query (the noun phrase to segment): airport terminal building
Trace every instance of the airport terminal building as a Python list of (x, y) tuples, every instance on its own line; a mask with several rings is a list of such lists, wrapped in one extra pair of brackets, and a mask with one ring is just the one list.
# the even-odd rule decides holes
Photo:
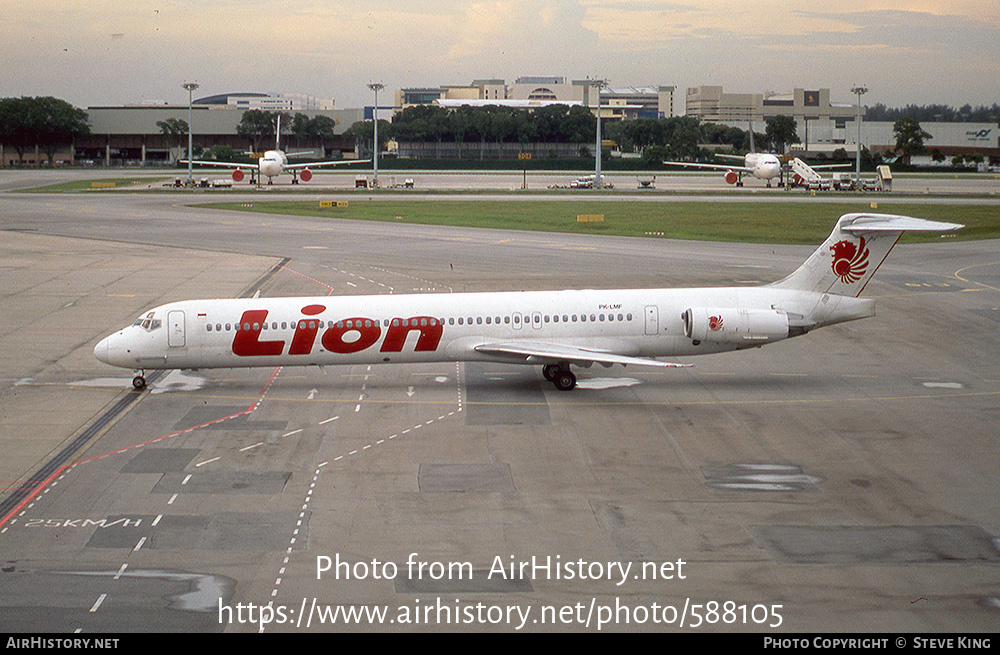
[[(394, 110), (398, 112), (410, 106), (432, 104), (453, 109), (465, 105), (473, 106), (496, 105), (529, 109), (555, 103), (596, 108), (598, 93), (597, 83), (593, 80), (569, 80), (560, 76), (521, 76), (509, 85), (502, 79), (474, 80), (470, 85), (410, 88), (396, 90)], [(639, 118), (669, 118), (674, 116), (674, 86), (645, 86), (605, 87), (600, 90), (602, 120), (627, 120)]]

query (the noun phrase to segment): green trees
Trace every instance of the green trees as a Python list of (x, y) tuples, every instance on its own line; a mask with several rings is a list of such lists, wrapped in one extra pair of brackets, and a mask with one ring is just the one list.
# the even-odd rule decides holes
[(797, 143), (801, 141), (797, 135), (797, 122), (790, 116), (776, 116), (767, 119), (765, 135), (770, 146), (773, 151), (778, 154), (784, 154), (786, 146)]
[(161, 133), (167, 137), (169, 145), (173, 147), (178, 147), (185, 142), (185, 137), (187, 136), (189, 128), (187, 121), (175, 118), (168, 118), (163, 121), (157, 121), (156, 125), (160, 128)]
[[(454, 144), (453, 151), (461, 158), (467, 144), (478, 143), (479, 158), (501, 156), (503, 143), (519, 143), (522, 151), (530, 151), (535, 143), (591, 143), (596, 133), (596, 119), (587, 107), (570, 107), (566, 105), (549, 105), (532, 111), (495, 105), (480, 107), (463, 106), (453, 111), (432, 105), (418, 105), (408, 107), (396, 115), (391, 123), (380, 122), (379, 131), (380, 141), (391, 138), (401, 142), (422, 142), (435, 144), (433, 155), (441, 158), (445, 143)], [(346, 133), (357, 137), (363, 143), (371, 143), (371, 121), (363, 121), (352, 126)]]
[(918, 120), (911, 118), (900, 118), (893, 124), (893, 133), (896, 140), (895, 150), (908, 164), (912, 155), (926, 153), (924, 141), (932, 136), (921, 128)]
[(90, 133), (86, 112), (76, 108), (64, 101), (53, 97), (0, 98), (0, 143), (13, 147), (18, 154), (19, 163), (23, 165), (25, 152), (33, 148), (45, 153), (51, 166), (59, 147), (72, 144), (75, 138)]
[(260, 145), (266, 136), (274, 138), (278, 113), (262, 110), (252, 109), (244, 112), (240, 122), (236, 129), (237, 134), (249, 138), (254, 152), (260, 152)]

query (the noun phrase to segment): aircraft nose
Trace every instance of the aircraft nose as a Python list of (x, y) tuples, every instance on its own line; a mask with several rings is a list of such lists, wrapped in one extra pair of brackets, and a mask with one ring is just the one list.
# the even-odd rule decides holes
[(110, 345), (111, 337), (109, 336), (101, 340), (94, 348), (94, 356), (100, 361), (104, 363), (110, 363), (109, 358)]

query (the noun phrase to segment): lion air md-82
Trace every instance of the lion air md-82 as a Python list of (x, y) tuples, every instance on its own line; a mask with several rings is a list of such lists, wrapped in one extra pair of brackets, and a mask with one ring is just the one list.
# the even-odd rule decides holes
[(543, 374), (560, 390), (574, 389), (577, 379), (570, 367), (614, 364), (665, 367), (688, 366), (652, 358), (688, 356), (757, 347), (803, 334), (819, 327), (874, 316), (874, 300), (858, 296), (904, 231), (946, 231), (958, 229), (960, 225), (894, 215), (855, 213), (842, 216), (828, 238), (797, 270), (781, 280), (758, 287), (582, 290), (188, 300), (162, 305), (143, 314), (135, 323), (99, 341), (94, 352), (99, 361), (135, 370), (134, 387), (145, 388), (144, 370), (387, 363), (476, 361), (541, 365)]

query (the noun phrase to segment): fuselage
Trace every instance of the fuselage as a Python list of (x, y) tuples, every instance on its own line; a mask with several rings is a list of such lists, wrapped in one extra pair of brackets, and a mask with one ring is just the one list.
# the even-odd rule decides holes
[(283, 151), (279, 150), (269, 150), (264, 153), (264, 156), (258, 159), (259, 170), (261, 175), (270, 178), (277, 176), (283, 173), (287, 162), (287, 157)]
[[(102, 340), (95, 349), (96, 358), (109, 364), (137, 369), (237, 367), (257, 366), (460, 361), (504, 361), (475, 348), (494, 343), (544, 343), (639, 357), (681, 356), (713, 353), (763, 345), (826, 324), (872, 315), (871, 300), (834, 296), (835, 302), (820, 302), (823, 294), (765, 287), (752, 288), (568, 290), (556, 291), (191, 300), (162, 305), (142, 316), (136, 323)], [(704, 317), (700, 335), (696, 316)]]
[(755, 178), (766, 180), (772, 180), (779, 176), (781, 169), (781, 163), (777, 156), (767, 153), (761, 153), (751, 152), (746, 154), (744, 161), (745, 166)]

